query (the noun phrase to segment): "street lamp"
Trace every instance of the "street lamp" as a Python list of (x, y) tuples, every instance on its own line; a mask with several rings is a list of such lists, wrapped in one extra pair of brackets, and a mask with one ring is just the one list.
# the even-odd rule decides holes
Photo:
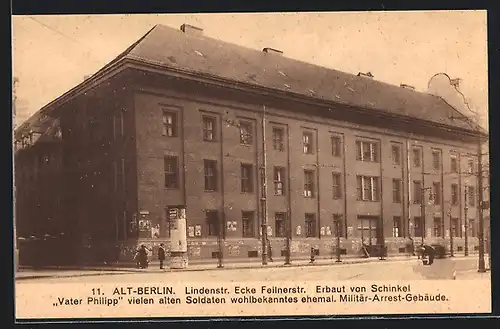
[(337, 255), (336, 263), (338, 263), (342, 262), (341, 258), (340, 241), (340, 219), (341, 218), (337, 217), (335, 219), (336, 241), (336, 257)]
[(453, 242), (454, 232), (453, 228), (452, 209), (452, 204), (450, 201), (450, 207), (448, 213), (449, 219), (450, 237), (450, 257), (454, 257), (454, 246)]
[(464, 210), (464, 228), (465, 232), (464, 239), (464, 256), (468, 256), (469, 255), (468, 246), (468, 187), (469, 186), (465, 185)]
[(223, 234), (224, 226), (223, 217), (225, 215), (222, 215), (221, 217), (220, 215), (218, 234), (217, 240), (218, 246), (218, 254), (217, 252), (218, 259), (218, 263), (217, 268), (224, 268), (223, 261)]
[(426, 187), (428, 188), (422, 187), (421, 190), (421, 211), (422, 223), (421, 242), (422, 246), (424, 243), (424, 237), (426, 233), (426, 210), (425, 203), (426, 205), (425, 196), (425, 191), (433, 189), (430, 187)]
[(286, 223), (286, 249), (285, 260), (284, 265), (291, 265), (291, 248), (290, 244), (291, 234), (291, 220), (290, 211), (288, 211), (285, 223)]

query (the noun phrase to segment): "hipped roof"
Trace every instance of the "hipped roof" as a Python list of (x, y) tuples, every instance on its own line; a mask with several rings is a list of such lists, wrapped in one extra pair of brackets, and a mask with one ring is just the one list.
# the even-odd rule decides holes
[[(468, 120), (454, 108), (438, 96), (381, 82), (375, 79), (351, 74), (290, 58), (277, 53), (270, 53), (229, 43), (197, 33), (185, 33), (180, 30), (162, 25), (157, 25), (97, 73), (105, 71), (123, 59), (138, 63), (145, 63), (205, 77), (221, 79), (242, 85), (254, 86), (308, 97), (318, 100), (348, 105), (344, 109), (349, 112), (350, 106), (428, 121), (438, 124), (470, 131), (478, 129), (477, 125)], [(462, 116), (465, 120), (455, 119)], [(50, 107), (52, 103), (45, 107)]]

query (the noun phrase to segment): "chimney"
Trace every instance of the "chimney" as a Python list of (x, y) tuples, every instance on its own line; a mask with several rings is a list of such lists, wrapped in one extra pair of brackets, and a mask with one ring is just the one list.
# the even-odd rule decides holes
[(450, 81), (451, 85), (455, 87), (457, 89), (459, 89), (461, 80), (460, 78), (455, 78), (457, 79), (451, 79)]
[(401, 83), (400, 86), (400, 87), (408, 89), (415, 90), (415, 87), (413, 86)]
[(370, 72), (364, 73), (360, 72), (356, 75), (359, 76), (370, 78), (374, 78), (373, 74)]
[(272, 48), (267, 47), (263, 49), (263, 52), (267, 53), (271, 53), (280, 54), (280, 55), (283, 54), (283, 51)]
[(184, 33), (191, 35), (202, 35), (204, 30), (198, 27), (187, 24), (183, 24), (182, 26), (181, 24), (180, 30)]

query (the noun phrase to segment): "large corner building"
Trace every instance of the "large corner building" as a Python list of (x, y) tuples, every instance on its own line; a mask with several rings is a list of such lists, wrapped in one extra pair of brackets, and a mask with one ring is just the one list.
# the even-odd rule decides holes
[[(477, 139), (487, 137), (440, 97), (416, 91), (408, 85), (395, 86), (380, 82), (369, 74), (353, 75), (288, 58), (280, 51), (269, 48), (254, 50), (206, 37), (200, 29), (186, 25), (179, 30), (157, 25), (104, 68), (44, 107), (16, 131), (16, 217), (21, 263), (39, 261), (43, 255), (45, 262), (108, 262), (130, 260), (138, 243), (155, 246), (162, 242), (168, 245), (170, 229), (168, 206), (186, 206), (189, 259), (216, 258), (219, 251), (217, 239), (221, 233), (224, 259), (261, 257), (262, 220), (267, 213), (267, 232), (275, 257), (284, 253), (288, 240), (292, 258), (308, 255), (312, 246), (321, 257), (333, 255), (339, 233), (342, 252), (349, 256), (362, 255), (361, 246), (387, 246), (389, 254), (405, 253), (409, 243), (440, 243), (447, 246), (451, 234), (454, 238), (454, 250), (477, 249)], [(266, 187), (265, 203), (262, 198), (264, 182)]]

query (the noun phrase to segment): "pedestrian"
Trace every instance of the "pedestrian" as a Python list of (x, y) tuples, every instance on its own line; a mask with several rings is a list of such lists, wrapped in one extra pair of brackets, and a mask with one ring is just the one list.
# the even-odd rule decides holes
[(144, 269), (148, 267), (148, 251), (145, 245), (141, 245), (141, 246), (138, 251), (137, 256), (139, 267), (140, 268)]
[(164, 243), (160, 243), (160, 245), (158, 251), (158, 257), (160, 264), (160, 269), (164, 269), (163, 265), (164, 263), (166, 251), (165, 250)]
[(436, 251), (434, 247), (427, 245), (425, 245), (425, 252), (428, 256), (429, 261), (428, 264), (428, 265), (432, 265), (434, 261), (436, 253)]
[(266, 237), (267, 243), (267, 248), (268, 260), (271, 262), (273, 262), (272, 253), (272, 248), (271, 243), (269, 239), (269, 238)]

